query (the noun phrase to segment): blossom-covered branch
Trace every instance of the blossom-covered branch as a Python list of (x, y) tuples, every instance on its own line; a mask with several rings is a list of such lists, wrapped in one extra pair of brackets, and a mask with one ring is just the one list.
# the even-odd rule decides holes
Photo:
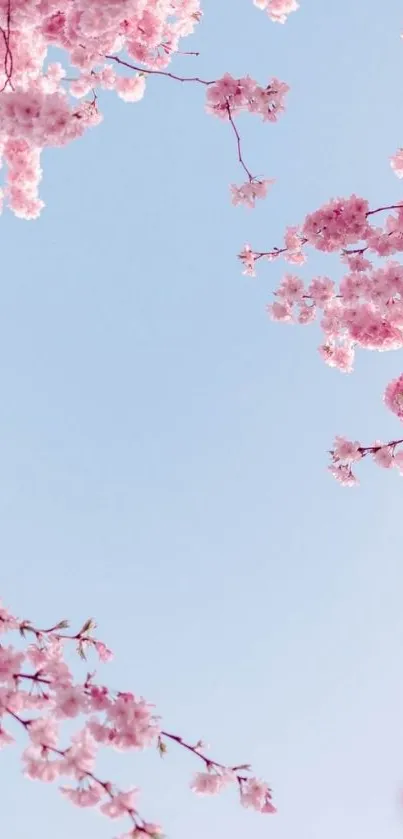
[[(352, 372), (356, 348), (383, 351), (403, 348), (403, 264), (390, 257), (403, 252), (403, 202), (385, 204), (371, 209), (366, 200), (354, 195), (348, 198), (333, 200), (307, 216), (301, 226), (287, 228), (283, 247), (264, 251), (254, 251), (248, 244), (239, 255), (246, 275), (254, 276), (256, 263), (266, 260), (271, 262), (281, 257), (294, 266), (303, 264), (306, 260), (306, 250), (308, 246), (325, 253), (338, 254), (347, 271), (337, 285), (329, 276), (315, 276), (307, 285), (295, 273), (286, 273), (274, 293), (275, 300), (266, 307), (273, 320), (289, 324), (296, 323), (304, 325), (318, 321), (324, 337), (318, 349), (325, 363), (344, 372)], [(401, 464), (400, 452), (396, 452), (396, 443), (382, 445), (377, 443), (370, 447), (354, 444), (354, 462), (369, 454), (381, 465)], [(344, 437), (341, 442), (333, 447), (331, 472), (344, 483), (353, 483), (351, 464), (340, 452), (346, 452)]]
[[(0, 189), (0, 210), (4, 197), (16, 216), (27, 219), (37, 218), (44, 205), (37, 192), (42, 175), (40, 159), (43, 148), (65, 146), (102, 121), (95, 88), (113, 91), (125, 102), (137, 102), (144, 96), (147, 76), (163, 76), (182, 82), (192, 82), (207, 87), (207, 111), (229, 121), (238, 139), (238, 159), (248, 178), (246, 183), (232, 189), (233, 202), (253, 206), (256, 199), (264, 197), (270, 182), (253, 176), (244, 161), (234, 117), (242, 110), (257, 113), (265, 119), (275, 121), (283, 110), (287, 86), (274, 79), (264, 87), (248, 77), (235, 79), (227, 73), (222, 79), (207, 82), (195, 75), (181, 76), (166, 69), (177, 54), (188, 55), (179, 49), (181, 38), (192, 34), (201, 17), (200, 0), (163, 0), (125, 0), (119, 3), (102, 0), (49, 0), (45, 3), (35, 0), (0, 0), (0, 157), (7, 165), (6, 189)], [(49, 47), (56, 47), (64, 52), (67, 63), (77, 69), (78, 76), (66, 87), (66, 72), (59, 62), (44, 65)], [(268, 10), (273, 20), (280, 19), (288, 4), (284, 1), (270, 0)], [(75, 105), (72, 98), (85, 98), (90, 91), (92, 98)], [(116, 72), (122, 67), (134, 72), (128, 76)]]
[[(92, 649), (104, 663), (113, 655), (106, 645), (94, 637), (95, 622), (90, 618), (77, 633), (68, 633), (69, 624), (65, 619), (48, 628), (38, 628), (28, 620), (19, 620), (0, 604), (0, 634), (19, 633), (20, 645), (0, 645), (0, 748), (16, 743), (12, 726), (22, 728), (29, 742), (22, 755), (24, 773), (31, 779), (46, 782), (60, 781), (59, 789), (68, 800), (79, 807), (95, 807), (111, 819), (125, 817), (130, 821), (129, 831), (123, 834), (124, 839), (138, 839), (145, 834), (154, 839), (161, 836), (162, 830), (158, 825), (141, 817), (138, 810), (139, 791), (136, 786), (123, 792), (111, 779), (100, 779), (95, 770), (97, 751), (102, 747), (123, 751), (155, 747), (161, 756), (166, 754), (169, 743), (175, 744), (203, 763), (204, 769), (196, 774), (191, 783), (192, 790), (203, 795), (215, 794), (230, 786), (237, 788), (242, 805), (266, 813), (275, 813), (270, 787), (253, 776), (247, 764), (228, 766), (210, 757), (200, 740), (194, 746), (178, 735), (163, 729), (153, 706), (144, 699), (126, 691), (114, 691), (95, 681), (95, 673), (88, 673), (77, 683), (64, 654), (72, 643), (83, 660)], [(79, 726), (63, 746), (63, 721), (77, 720)], [(72, 778), (71, 784), (60, 783), (65, 778)]]
[[(366, 457), (370, 456), (376, 465), (388, 469), (396, 468), (403, 477), (403, 437), (386, 442), (376, 441), (371, 445), (364, 445), (357, 441), (353, 442), (341, 436), (336, 436), (333, 447), (330, 452), (331, 460), (329, 471), (342, 485), (351, 487), (358, 484), (358, 480), (353, 470), (353, 466)], [(388, 384), (384, 394), (385, 405), (403, 422), (403, 374)]]

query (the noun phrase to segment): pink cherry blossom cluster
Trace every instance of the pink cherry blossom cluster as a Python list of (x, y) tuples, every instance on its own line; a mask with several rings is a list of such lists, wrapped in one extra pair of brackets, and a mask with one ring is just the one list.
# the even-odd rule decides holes
[(273, 78), (264, 89), (249, 77), (238, 79), (233, 78), (230, 74), (225, 74), (223, 78), (212, 84), (207, 91), (207, 111), (224, 120), (228, 119), (235, 135), (237, 144), (238, 160), (247, 176), (248, 180), (239, 186), (231, 184), (232, 205), (242, 204), (250, 208), (254, 208), (256, 200), (265, 198), (269, 187), (274, 183), (274, 179), (260, 179), (253, 175), (244, 161), (241, 146), (241, 139), (233, 117), (243, 110), (260, 115), (264, 121), (276, 122), (280, 115), (285, 109), (284, 101), (289, 88), (283, 81)]
[[(318, 320), (324, 337), (318, 351), (327, 364), (344, 372), (352, 372), (356, 348), (383, 351), (401, 349), (403, 345), (403, 264), (390, 257), (403, 252), (403, 202), (371, 209), (367, 201), (354, 195), (349, 198), (332, 200), (315, 212), (308, 214), (302, 226), (287, 228), (283, 247), (266, 252), (255, 251), (247, 244), (239, 255), (246, 275), (255, 276), (256, 263), (262, 260), (274, 261), (282, 256), (289, 264), (299, 265), (305, 262), (307, 246), (328, 253), (339, 253), (342, 264), (348, 268), (338, 283), (326, 276), (316, 276), (307, 284), (295, 273), (286, 273), (274, 293), (275, 300), (267, 307), (270, 317), (275, 321), (306, 325)], [(385, 444), (378, 442), (369, 447), (337, 437), (332, 452), (331, 472), (342, 484), (351, 485), (356, 482), (350, 465), (370, 454), (378, 465), (401, 468), (403, 464), (403, 453), (399, 448), (401, 440)], [(385, 402), (402, 420), (403, 412), (401, 407), (403, 378), (386, 388)], [(373, 220), (379, 217), (384, 219), (379, 226), (375, 226)]]
[(207, 111), (223, 119), (228, 119), (229, 113), (234, 116), (243, 111), (257, 114), (265, 121), (276, 122), (279, 116), (285, 109), (284, 102), (285, 96), (289, 90), (288, 85), (274, 77), (264, 88), (248, 76), (240, 79), (236, 79), (227, 73), (219, 80), (211, 84), (207, 91)]
[[(403, 346), (403, 265), (388, 257), (380, 267), (372, 264), (371, 257), (385, 258), (403, 251), (403, 203), (371, 210), (363, 199), (352, 196), (347, 199), (336, 199), (308, 216), (300, 228), (289, 228), (286, 233), (284, 247), (267, 252), (255, 252), (247, 245), (240, 255), (246, 275), (254, 275), (256, 261), (263, 259), (273, 260), (282, 255), (288, 263), (299, 264), (306, 260), (304, 249), (308, 246), (327, 252), (339, 251), (342, 262), (349, 269), (338, 285), (326, 276), (315, 277), (306, 287), (302, 279), (293, 274), (286, 274), (275, 292), (275, 301), (267, 307), (272, 319), (287, 323), (309, 324), (318, 319), (325, 338), (318, 350), (326, 363), (345, 372), (352, 371), (355, 348), (383, 350), (398, 349)], [(369, 221), (377, 214), (391, 210), (382, 227), (374, 227)]]
[[(105, 644), (93, 637), (94, 623), (90, 618), (77, 634), (67, 634), (68, 622), (64, 620), (49, 628), (37, 628), (30, 621), (18, 619), (0, 604), (0, 635), (19, 633), (19, 646), (0, 644), (0, 749), (16, 742), (14, 729), (24, 731), (28, 743), (21, 756), (25, 775), (32, 780), (58, 783), (62, 795), (78, 807), (95, 807), (111, 819), (126, 817), (131, 828), (120, 839), (160, 839), (162, 832), (159, 826), (143, 819), (138, 812), (139, 790), (134, 787), (123, 792), (109, 779), (102, 779), (95, 774), (96, 754), (101, 747), (122, 751), (155, 747), (161, 756), (166, 754), (169, 742), (184, 748), (204, 764), (204, 771), (196, 774), (191, 784), (193, 790), (202, 795), (213, 795), (231, 785), (238, 789), (242, 805), (266, 813), (276, 813), (269, 786), (253, 776), (248, 765), (225, 766), (206, 755), (206, 748), (201, 741), (192, 746), (180, 736), (164, 730), (152, 706), (144, 699), (129, 692), (115, 692), (96, 682), (94, 673), (88, 673), (83, 681), (76, 682), (71, 668), (66, 659), (67, 646), (74, 644), (83, 660), (92, 649), (103, 663), (113, 656)], [(67, 738), (63, 730), (63, 722), (78, 722), (77, 730)]]
[[(373, 460), (378, 466), (388, 469), (396, 468), (403, 477), (403, 438), (390, 441), (386, 443), (375, 441), (371, 446), (365, 446), (357, 441), (353, 442), (341, 436), (336, 436), (333, 448), (330, 452), (331, 460), (329, 471), (342, 485), (351, 487), (358, 484), (358, 480), (352, 470), (352, 466), (367, 456), (371, 456)], [(385, 405), (403, 422), (403, 374), (388, 384), (384, 394)]]
[(275, 181), (272, 179), (267, 179), (259, 180), (251, 177), (250, 180), (239, 186), (232, 184), (231, 187), (232, 201), (233, 205), (243, 204), (248, 207), (253, 208), (257, 199), (262, 199), (266, 197), (268, 189)]
[(273, 22), (285, 23), (289, 14), (294, 11), (298, 10), (299, 5), (295, 0), (253, 0), (255, 6), (262, 10), (266, 11)]
[[(164, 76), (183, 82), (199, 83), (207, 87), (207, 108), (209, 112), (230, 121), (237, 138), (239, 161), (249, 178), (246, 188), (239, 188), (237, 202), (253, 206), (256, 198), (264, 197), (266, 182), (251, 175), (242, 158), (239, 135), (232, 117), (242, 110), (259, 113), (264, 120), (275, 121), (284, 108), (283, 100), (288, 87), (275, 79), (264, 88), (249, 78), (235, 79), (228, 75), (219, 80), (207, 81), (194, 76), (184, 77), (168, 72), (167, 67), (179, 49), (181, 39), (191, 34), (201, 17), (200, 0), (90, 0), (10, 0), (0, 0), (0, 158), (8, 165), (4, 191), (0, 191), (0, 206), (5, 196), (11, 209), (19, 218), (34, 219), (40, 214), (43, 204), (37, 193), (42, 174), (40, 163), (41, 150), (50, 146), (62, 146), (83, 135), (88, 128), (98, 125), (102, 118), (98, 105), (98, 90), (114, 91), (125, 102), (137, 102), (144, 96), (146, 76)], [(76, 69), (75, 78), (68, 78), (60, 62), (45, 66), (48, 47), (57, 48), (63, 52), (69, 65)], [(282, 4), (273, 1), (273, 15), (280, 14)], [(123, 67), (133, 71), (129, 77), (116, 71)], [(90, 98), (77, 106), (73, 99)]]
[(398, 178), (403, 178), (403, 148), (401, 148), (390, 158), (391, 167), (394, 172)]
[(238, 160), (249, 180), (239, 186), (232, 184), (231, 189), (232, 201), (233, 205), (243, 204), (249, 208), (253, 208), (257, 199), (265, 198), (269, 187), (274, 183), (274, 179), (260, 179), (253, 175), (245, 163), (242, 153), (240, 136), (234, 120), (235, 115), (244, 110), (260, 115), (264, 121), (276, 122), (280, 115), (285, 109), (284, 100), (289, 89), (288, 85), (274, 78), (263, 88), (249, 77), (238, 79), (233, 78), (230, 74), (225, 74), (223, 78), (211, 84), (207, 92), (207, 111), (224, 120), (228, 119), (235, 135), (237, 144)]

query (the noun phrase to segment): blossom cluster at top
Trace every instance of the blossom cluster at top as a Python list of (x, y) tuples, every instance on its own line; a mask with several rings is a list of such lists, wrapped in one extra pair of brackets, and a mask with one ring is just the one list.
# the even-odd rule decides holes
[[(239, 136), (233, 121), (234, 113), (243, 109), (261, 114), (265, 120), (275, 121), (283, 109), (283, 99), (287, 88), (281, 83), (262, 87), (248, 78), (237, 80), (226, 74), (221, 80), (206, 81), (195, 76), (179, 77), (165, 70), (178, 51), (181, 39), (191, 34), (201, 17), (200, 0), (55, 0), (0, 0), (0, 157), (7, 165), (7, 176), (4, 190), (0, 190), (0, 208), (5, 196), (11, 209), (17, 216), (28, 219), (37, 217), (44, 205), (37, 192), (42, 174), (40, 166), (41, 149), (50, 146), (62, 146), (83, 135), (88, 128), (98, 125), (102, 118), (98, 105), (97, 89), (114, 90), (123, 101), (137, 102), (144, 96), (146, 75), (166, 76), (180, 81), (199, 83), (207, 88), (207, 105), (210, 113), (231, 120), (238, 140), (238, 159), (248, 176), (247, 182), (239, 188), (235, 202), (253, 206), (255, 199), (266, 195), (266, 182), (251, 175), (242, 158)], [(73, 79), (59, 62), (45, 64), (49, 47), (61, 50), (73, 72)], [(290, 3), (285, 1), (269, 0), (268, 9), (273, 19), (281, 19)], [(90, 95), (88, 99), (78, 104), (73, 100)]]
[[(59, 788), (64, 797), (78, 807), (97, 807), (103, 815), (113, 819), (124, 817), (129, 821), (129, 829), (120, 839), (160, 839), (162, 832), (158, 825), (142, 818), (138, 809), (139, 789), (120, 790), (110, 778), (101, 778), (94, 772), (98, 748), (107, 747), (120, 751), (139, 750), (154, 746), (162, 757), (166, 753), (169, 743), (177, 744), (203, 763), (203, 771), (196, 774), (191, 783), (192, 790), (202, 795), (214, 795), (230, 785), (237, 789), (243, 806), (265, 813), (276, 813), (269, 786), (253, 776), (248, 765), (226, 766), (208, 756), (202, 742), (191, 745), (180, 736), (165, 731), (151, 704), (128, 691), (116, 692), (95, 681), (95, 673), (87, 674), (83, 681), (77, 682), (66, 658), (66, 648), (73, 643), (83, 659), (92, 648), (103, 663), (113, 656), (107, 646), (93, 637), (94, 623), (89, 619), (77, 634), (67, 634), (68, 622), (62, 621), (47, 629), (34, 627), (31, 622), (18, 619), (0, 604), (0, 637), (17, 631), (24, 641), (16, 645), (0, 643), (0, 749), (18, 742), (18, 730), (29, 740), (22, 756), (24, 773), (30, 779), (45, 782), (59, 782)], [(68, 721), (70, 733), (73, 719), (79, 723), (76, 731), (67, 735), (62, 724)]]
[[(0, 153), (8, 167), (6, 193), (9, 206), (18, 217), (36, 218), (44, 203), (38, 198), (38, 185), (41, 179), (40, 152), (44, 146), (61, 146), (80, 136), (90, 127), (98, 124), (101, 119), (95, 96), (78, 106), (72, 103), (65, 86), (65, 72), (59, 64), (45, 65), (48, 47), (57, 47), (64, 51), (69, 64), (86, 73), (96, 70), (101, 73), (106, 63), (104, 57), (107, 53), (124, 50), (130, 57), (150, 68), (164, 68), (176, 51), (181, 37), (190, 34), (201, 15), (199, 0), (79, 0), (0, 0)], [(119, 95), (126, 99), (140, 98), (145, 83), (137, 79), (114, 79), (106, 73), (105, 86), (114, 87)]]

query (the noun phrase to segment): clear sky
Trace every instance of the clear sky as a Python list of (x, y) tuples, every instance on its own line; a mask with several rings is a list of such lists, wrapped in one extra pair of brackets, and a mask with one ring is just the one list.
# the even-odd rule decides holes
[[(326, 450), (337, 432), (368, 440), (395, 435), (396, 421), (382, 406), (381, 395), (387, 381), (403, 369), (399, 355), (360, 353), (353, 377), (326, 368), (316, 353), (318, 330), (272, 325), (263, 309), (280, 277), (282, 265), (264, 266), (255, 280), (242, 277), (235, 256), (246, 240), (261, 249), (281, 243), (282, 230), (331, 197), (357, 192), (375, 205), (401, 198), (401, 185), (389, 170), (388, 158), (402, 142), (403, 15), (400, 2), (301, 0), (301, 10), (283, 27), (274, 25), (247, 0), (204, 0), (205, 20), (184, 49), (201, 49), (201, 58), (180, 59), (174, 67), (210, 78), (248, 73), (262, 82), (275, 75), (291, 84), (287, 113), (275, 127), (248, 116), (241, 120), (245, 154), (252, 169), (278, 179), (269, 198), (254, 212), (230, 206), (228, 184), (241, 180), (230, 130), (204, 113), (204, 90), (163, 79), (150, 81), (144, 101), (132, 106), (103, 93), (104, 124), (70, 147), (45, 154), (42, 194), (48, 205), (39, 221), (26, 223), (5, 214), (1, 221), (0, 370), (0, 583), (5, 602), (18, 613), (46, 623), (67, 616), (77, 623), (94, 614), (117, 659), (101, 677), (117, 687), (141, 693), (156, 703), (169, 728), (191, 739), (207, 738), (216, 757), (230, 763), (249, 761), (273, 786), (279, 816), (266, 818), (241, 809), (230, 794), (204, 802), (186, 787), (196, 763), (172, 749), (163, 763), (152, 753), (112, 763), (115, 778), (143, 786), (142, 812), (162, 823), (170, 839), (243, 839), (253, 835), (254, 839), (395, 839), (402, 834), (403, 741), (402, 478), (363, 464), (360, 490), (341, 490), (326, 473)], [(92, 812), (75, 811), (54, 789), (22, 780), (13, 749), (0, 754), (1, 834), (12, 839), (112, 838), (120, 830)], [(340, 275), (339, 263), (313, 257), (303, 271), (306, 277), (325, 271)]]

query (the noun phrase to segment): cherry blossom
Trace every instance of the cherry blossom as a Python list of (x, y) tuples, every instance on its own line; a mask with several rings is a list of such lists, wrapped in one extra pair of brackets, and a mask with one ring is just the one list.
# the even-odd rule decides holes
[[(308, 214), (302, 224), (286, 230), (283, 246), (266, 251), (254, 251), (248, 244), (239, 255), (245, 276), (255, 276), (257, 264), (264, 261), (274, 262), (281, 258), (293, 265), (304, 262), (309, 247), (327, 253), (338, 253), (342, 264), (347, 269), (338, 284), (329, 277), (315, 277), (307, 284), (296, 274), (285, 273), (274, 293), (274, 299), (266, 308), (271, 319), (282, 323), (306, 325), (317, 321), (324, 337), (318, 349), (321, 357), (327, 365), (345, 373), (352, 373), (356, 349), (387, 351), (401, 349), (403, 345), (403, 266), (393, 256), (403, 252), (403, 202), (371, 208), (365, 199), (353, 195), (348, 198), (333, 199), (318, 210)], [(352, 486), (358, 483), (350, 464), (370, 454), (375, 464), (384, 468), (401, 467), (402, 459), (396, 448), (401, 441), (384, 444), (379, 441), (371, 445), (352, 444), (338, 436), (332, 451), (331, 474), (343, 485)], [(384, 397), (385, 404), (399, 419), (403, 419), (403, 374), (387, 386)]]
[(336, 436), (334, 444), (333, 455), (335, 461), (345, 461), (351, 463), (358, 461), (362, 456), (359, 442), (352, 442), (343, 437)]
[(262, 10), (265, 10), (273, 22), (285, 23), (289, 14), (299, 8), (299, 4), (294, 0), (253, 0), (255, 6)]
[[(114, 91), (123, 102), (138, 103), (146, 93), (146, 79), (165, 77), (183, 83), (192, 83), (206, 88), (208, 112), (230, 122), (237, 140), (239, 162), (248, 176), (248, 183), (233, 190), (234, 202), (254, 206), (255, 199), (265, 197), (270, 182), (253, 176), (244, 162), (234, 117), (243, 110), (259, 114), (264, 121), (275, 122), (284, 109), (284, 99), (289, 87), (275, 78), (263, 87), (249, 77), (236, 79), (226, 73), (221, 79), (205, 80), (195, 75), (179, 76), (166, 69), (180, 50), (181, 40), (193, 34), (202, 14), (199, 0), (91, 0), (0, 0), (0, 157), (7, 165), (5, 184), (0, 193), (0, 210), (4, 199), (15, 216), (26, 219), (37, 219), (44, 205), (38, 192), (42, 174), (40, 161), (43, 148), (63, 147), (103, 121), (98, 98), (102, 91)], [(268, 10), (272, 20), (282, 20), (297, 4), (284, 1), (270, 0)], [(47, 63), (47, 52), (50, 47), (60, 49), (66, 66), (75, 68), (73, 77), (68, 76), (61, 62)]]
[(251, 779), (247, 779), (241, 786), (241, 802), (244, 807), (250, 807), (261, 812), (268, 813), (273, 813), (277, 811), (271, 801), (271, 792), (267, 784), (255, 778)]
[(403, 374), (400, 377), (390, 382), (386, 388), (384, 396), (385, 405), (403, 421)]
[(215, 795), (232, 782), (236, 782), (237, 778), (234, 772), (230, 772), (223, 770), (225, 771), (203, 772), (197, 773), (191, 783), (191, 788), (200, 795)]
[(400, 148), (390, 159), (392, 169), (395, 173), (398, 178), (403, 178), (403, 148)]
[[(327, 277), (316, 277), (306, 286), (296, 275), (285, 275), (274, 293), (277, 301), (267, 307), (272, 319), (297, 323), (311, 322), (319, 317), (325, 340), (320, 347), (320, 354), (326, 363), (343, 371), (351, 371), (356, 347), (381, 350), (400, 349), (403, 345), (403, 266), (389, 257), (403, 250), (403, 203), (371, 210), (363, 199), (352, 196), (347, 199), (334, 200), (307, 216), (301, 227), (286, 230), (284, 247), (265, 252), (253, 251), (249, 245), (239, 255), (246, 275), (254, 275), (259, 260), (276, 260), (281, 257), (293, 264), (295, 255), (310, 246), (325, 252), (339, 251), (342, 262), (347, 263), (348, 271), (342, 278), (338, 288), (332, 279)], [(391, 211), (380, 228), (372, 227), (372, 217), (382, 212)], [(369, 258), (370, 256), (387, 258), (381, 267), (375, 266)], [(307, 306), (314, 307), (308, 317)]]
[(248, 207), (253, 208), (257, 199), (263, 199), (266, 197), (268, 189), (275, 181), (266, 179), (262, 180), (255, 180), (252, 178), (248, 181), (239, 186), (232, 184), (231, 186), (232, 200), (233, 205), (243, 204)]
[[(357, 441), (353, 442), (343, 437), (337, 436), (330, 452), (331, 462), (329, 469), (332, 475), (342, 484), (348, 486), (355, 486), (359, 482), (352, 471), (352, 465), (357, 463), (364, 458), (370, 456), (375, 464), (382, 468), (389, 469), (395, 467), (402, 476), (403, 474), (403, 439), (397, 439), (384, 443), (379, 440), (370, 445), (364, 445)], [(403, 395), (403, 375), (395, 379), (387, 385), (384, 395), (385, 405), (403, 421), (403, 411), (402, 407)]]
[[(152, 747), (161, 757), (167, 754), (169, 744), (175, 744), (203, 763), (204, 770), (194, 776), (191, 787), (196, 793), (213, 795), (232, 785), (239, 792), (241, 804), (266, 813), (275, 813), (269, 787), (253, 777), (248, 765), (227, 766), (209, 757), (201, 740), (193, 745), (178, 735), (164, 730), (152, 704), (128, 691), (114, 691), (95, 681), (95, 674), (87, 673), (79, 683), (65, 658), (72, 643), (83, 661), (92, 650), (102, 662), (108, 661), (112, 654), (105, 644), (93, 635), (95, 625), (92, 619), (87, 620), (76, 634), (68, 634), (68, 621), (63, 620), (48, 628), (37, 628), (29, 621), (20, 621), (0, 604), (0, 630), (3, 634), (18, 633), (20, 640), (17, 646), (0, 644), (0, 749), (20, 744), (18, 729), (25, 733), (26, 743), (21, 756), (23, 772), (30, 780), (58, 784), (61, 793), (66, 800), (80, 808), (95, 808), (112, 820), (128, 819), (131, 828), (123, 836), (139, 839), (163, 837), (160, 826), (141, 817), (139, 811), (140, 790), (136, 787), (123, 791), (110, 779), (101, 779), (96, 772), (97, 757), (100, 748), (112, 748), (117, 751), (142, 750)], [(75, 720), (78, 726), (72, 731), (71, 727)], [(64, 723), (70, 724), (67, 733)]]

